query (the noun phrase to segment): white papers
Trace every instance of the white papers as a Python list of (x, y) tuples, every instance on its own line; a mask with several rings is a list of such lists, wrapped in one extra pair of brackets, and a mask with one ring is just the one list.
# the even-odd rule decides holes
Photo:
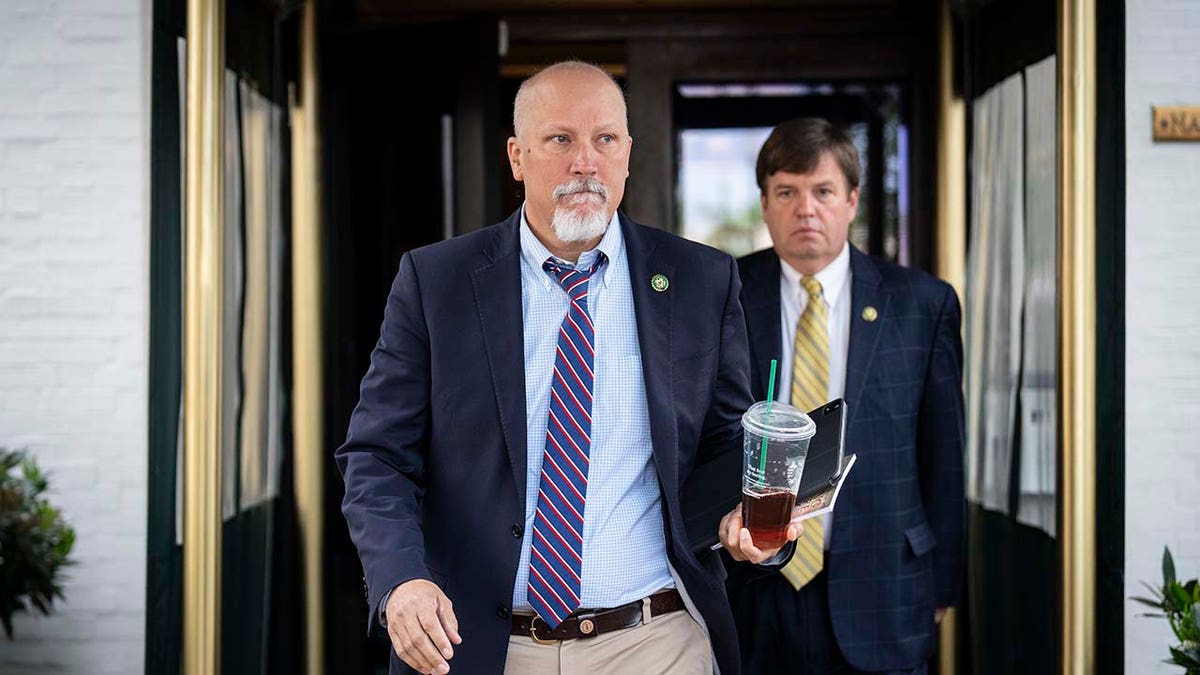
[[(834, 510), (838, 494), (856, 460), (856, 454), (852, 454), (843, 458), (843, 462), (839, 478), (836, 483), (816, 495), (797, 505), (791, 522), (796, 522), (830, 513)], [(800, 515), (795, 515), (797, 510)]]

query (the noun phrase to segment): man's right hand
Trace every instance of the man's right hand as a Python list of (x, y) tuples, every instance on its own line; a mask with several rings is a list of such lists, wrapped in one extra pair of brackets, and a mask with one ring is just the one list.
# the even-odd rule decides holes
[(385, 613), (389, 637), (396, 654), (407, 664), (421, 673), (429, 675), (443, 675), (451, 671), (448, 662), (453, 656), (452, 644), (461, 644), (462, 640), (458, 633), (458, 624), (449, 599), (436, 584), (424, 579), (415, 579), (396, 586), (388, 597)]

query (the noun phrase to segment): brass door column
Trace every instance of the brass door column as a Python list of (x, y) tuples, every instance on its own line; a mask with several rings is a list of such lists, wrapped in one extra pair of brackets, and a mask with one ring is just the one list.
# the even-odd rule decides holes
[[(939, 21), (939, 73), (937, 151), (937, 196), (935, 247), (935, 271), (940, 278), (950, 283), (957, 293), (961, 304), (964, 298), (966, 257), (966, 198), (965, 105), (961, 95), (956, 93), (953, 79), (955, 58), (954, 49), (954, 30), (951, 0), (942, 0)], [(949, 608), (939, 627), (939, 675), (955, 675), (957, 671), (957, 631), (958, 609)]]
[(188, 675), (214, 675), (220, 671), (221, 525), (222, 331), (224, 211), (223, 198), (224, 108), (224, 4), (222, 0), (187, 0), (185, 272), (183, 440), (184, 444), (183, 590), (183, 672)]
[(1095, 479), (1096, 475), (1095, 412), (1095, 102), (1096, 98), (1095, 19), (1094, 0), (1059, 0), (1058, 21), (1058, 209), (1060, 293), (1059, 297), (1060, 407), (1059, 527), (1061, 614), (1061, 674), (1082, 675), (1095, 671)]
[(308, 675), (324, 673), (323, 537), (324, 471), (329, 458), (324, 446), (323, 401), (323, 333), (321, 243), (321, 200), (317, 46), (317, 0), (309, 0), (303, 7), (300, 41), (300, 89), (291, 91), (292, 173), (292, 194), (293, 374), (294, 488), (300, 532), (305, 590), (305, 662)]

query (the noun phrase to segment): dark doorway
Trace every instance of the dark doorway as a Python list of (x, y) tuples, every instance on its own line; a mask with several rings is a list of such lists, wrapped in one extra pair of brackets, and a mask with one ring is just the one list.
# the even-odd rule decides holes
[[(347, 5), (330, 9), (323, 25), (321, 63), (324, 165), (327, 365), (326, 444), (331, 453), (342, 441), (379, 328), (388, 291), (403, 253), (485, 225), (496, 219), (500, 189), (495, 176), (501, 153), (483, 152), (497, 118), (492, 113), (497, 70), (494, 20), (473, 17), (395, 25), (365, 21)], [(380, 640), (368, 640), (361, 566), (340, 513), (342, 482), (332, 461), (327, 464), (326, 525), (327, 613), (325, 619), (327, 672), (364, 673), (386, 668), (387, 646)]]
[[(885, 168), (888, 119), (905, 126), (907, 144), (894, 151), (910, 176), (895, 195), (894, 219), (889, 222), (886, 205), (868, 218), (864, 238), (867, 248), (928, 269), (932, 259), (936, 3), (877, 0), (842, 2), (609, 2), (589, 3), (590, 11), (566, 11), (553, 2), (359, 0), (328, 7), (322, 24), (321, 62), (325, 207), (327, 371), (326, 426), (329, 452), (340, 445), (378, 334), (386, 297), (402, 254), (414, 248), (499, 221), (519, 206), (523, 197), (508, 168), (503, 144), (511, 132), (511, 101), (521, 80), (543, 65), (571, 57), (597, 63), (616, 76), (627, 92), (634, 151), (623, 210), (641, 222), (680, 233), (677, 168), (683, 133), (696, 128), (772, 126), (799, 114), (820, 114), (861, 128), (869, 166)], [(361, 567), (340, 512), (343, 482), (330, 461), (326, 481), (327, 671), (343, 673), (374, 673), (386, 669), (387, 644), (365, 636), (366, 614)], [(679, 88), (688, 84), (725, 85), (741, 83), (790, 83), (813, 88), (793, 96), (751, 101), (688, 99)], [(907, 237), (901, 235), (902, 213), (907, 214)], [(884, 195), (870, 203), (887, 204)]]

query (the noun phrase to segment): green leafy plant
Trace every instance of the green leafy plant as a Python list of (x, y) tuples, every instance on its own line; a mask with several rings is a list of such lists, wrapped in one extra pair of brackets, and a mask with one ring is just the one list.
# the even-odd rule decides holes
[(1163, 584), (1161, 588), (1142, 582), (1151, 593), (1153, 598), (1137, 597), (1132, 599), (1159, 611), (1141, 615), (1167, 619), (1179, 643), (1169, 647), (1171, 658), (1164, 661), (1184, 667), (1187, 675), (1200, 675), (1200, 584), (1195, 578), (1185, 582), (1177, 581), (1173, 559), (1168, 548), (1164, 548), (1162, 564), (1163, 574)]
[(0, 448), (0, 621), (9, 639), (13, 637), (12, 619), (15, 613), (35, 608), (44, 614), (50, 614), (55, 598), (62, 599), (61, 574), (63, 568), (72, 563), (69, 557), (75, 538), (74, 530), (64, 522), (60, 514), (42, 495), (47, 487), (47, 479), (33, 460), (24, 453)]

